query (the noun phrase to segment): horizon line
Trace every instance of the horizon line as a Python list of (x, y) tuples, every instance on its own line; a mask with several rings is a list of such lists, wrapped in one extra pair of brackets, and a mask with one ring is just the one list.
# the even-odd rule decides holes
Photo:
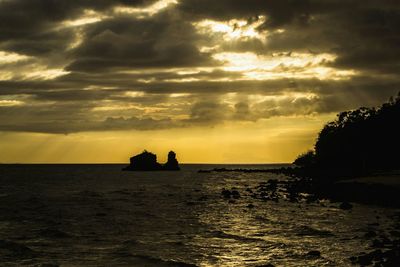
[[(0, 162), (0, 165), (119, 165), (130, 164), (126, 162), (117, 163), (119, 162), (82, 162), (78, 163), (70, 162)], [(288, 165), (293, 164), (289, 162), (267, 163), (262, 163), (258, 162), (252, 163), (234, 163), (230, 162), (226, 163), (222, 162), (222, 163), (204, 163), (194, 162), (196, 163), (188, 162), (183, 162), (178, 164), (183, 165)]]

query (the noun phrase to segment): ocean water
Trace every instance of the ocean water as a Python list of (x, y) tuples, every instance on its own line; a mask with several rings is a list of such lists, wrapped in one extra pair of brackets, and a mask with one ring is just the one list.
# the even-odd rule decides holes
[[(370, 249), (372, 239), (366, 238), (367, 233), (391, 231), (393, 226), (392, 215), (398, 211), (393, 209), (357, 204), (349, 211), (338, 209), (339, 204), (322, 201), (315, 203), (294, 203), (281, 199), (277, 201), (264, 201), (250, 197), (250, 190), (255, 190), (260, 183), (271, 179), (286, 180), (286, 176), (268, 173), (198, 173), (198, 169), (210, 169), (217, 166), (203, 165), (183, 165), (181, 172), (125, 172), (120, 170), (125, 165), (0, 165), (0, 266), (63, 266), (259, 266), (270, 263), (276, 266), (351, 266), (349, 257)], [(240, 192), (240, 199), (225, 199), (220, 193), (224, 189), (234, 189)], [(257, 166), (243, 166), (247, 168), (266, 168), (277, 167), (272, 165)], [(321, 253), (320, 257), (307, 254), (315, 249)], [(224, 166), (235, 169), (241, 166)]]

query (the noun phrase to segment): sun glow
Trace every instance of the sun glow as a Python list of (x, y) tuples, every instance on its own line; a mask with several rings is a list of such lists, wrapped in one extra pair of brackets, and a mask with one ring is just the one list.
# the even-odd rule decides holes
[(126, 92), (125, 91), (124, 96), (134, 98), (138, 97), (142, 97), (146, 95), (145, 94), (144, 92), (136, 91), (129, 91), (131, 92)]
[[(28, 56), (16, 53), (0, 51), (0, 81), (13, 80), (27, 80), (31, 79), (36, 80), (50, 80), (65, 75), (69, 73), (62, 68), (48, 68), (45, 61), (39, 59), (38, 57)], [(18, 61), (18, 68), (12, 65)]]
[(65, 27), (76, 27), (94, 23), (98, 22), (106, 18), (108, 18), (109, 17), (105, 15), (100, 13), (93, 10), (92, 10), (87, 9), (83, 11), (83, 15), (80, 17), (76, 19), (72, 20), (67, 20), (62, 22), (62, 25)]
[(175, 5), (179, 2), (176, 0), (160, 0), (155, 3), (149, 6), (142, 8), (134, 8), (123, 6), (119, 6), (114, 8), (114, 12), (116, 13), (125, 14), (136, 15), (140, 18), (148, 16), (152, 16), (157, 13), (166, 8), (172, 5)]
[(23, 105), (24, 103), (24, 102), (17, 100), (0, 100), (0, 107), (4, 107), (15, 106)]
[(305, 99), (309, 100), (316, 99), (319, 97), (316, 93), (308, 92), (289, 92), (281, 94), (273, 95), (256, 94), (252, 94), (248, 95), (248, 99), (249, 103), (257, 104), (258, 103), (262, 103), (266, 101), (276, 101), (289, 100), (292, 102), (294, 102), (300, 99)]
[(258, 80), (283, 78), (287, 77), (296, 78), (340, 79), (345, 79), (355, 75), (355, 71), (351, 70), (339, 70), (326, 66), (329, 63), (334, 62), (337, 56), (327, 53), (316, 54), (291, 52), (281, 53), (277, 53), (269, 55), (257, 55), (251, 52), (241, 53), (224, 52), (214, 54), (213, 57), (217, 60), (224, 62), (223, 70), (237, 72), (242, 72), (246, 77)]
[(56, 78), (70, 73), (69, 71), (65, 71), (64, 69), (60, 69), (56, 68), (58, 69), (46, 69), (38, 70), (28, 73), (26, 73), (24, 77), (25, 79), (40, 80), (51, 80)]
[(262, 25), (265, 22), (266, 18), (265, 16), (259, 16), (254, 19), (255, 20), (249, 21), (233, 19), (228, 21), (216, 21), (208, 19), (193, 23), (193, 24), (201, 34), (206, 34), (210, 35), (217, 34), (222, 34), (224, 40), (228, 41), (240, 39), (246, 39), (255, 38), (259, 39), (265, 43), (266, 37), (266, 33), (258, 31), (258, 27)]
[(28, 56), (23, 55), (16, 53), (8, 52), (4, 51), (0, 51), (0, 65), (12, 63), (29, 59), (31, 58)]

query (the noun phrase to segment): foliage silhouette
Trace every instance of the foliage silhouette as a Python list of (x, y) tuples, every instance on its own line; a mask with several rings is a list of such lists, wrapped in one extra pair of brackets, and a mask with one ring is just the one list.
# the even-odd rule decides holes
[(294, 164), (306, 168), (318, 169), (326, 173), (333, 175), (344, 175), (349, 176), (360, 175), (376, 171), (400, 169), (400, 158), (398, 154), (400, 148), (400, 144), (399, 140), (400, 134), (399, 120), (400, 116), (400, 92), (395, 99), (391, 97), (389, 101), (378, 108), (368, 108), (364, 107), (351, 111), (342, 112), (337, 115), (337, 119), (326, 124), (319, 134), (313, 150), (299, 156), (294, 162)]

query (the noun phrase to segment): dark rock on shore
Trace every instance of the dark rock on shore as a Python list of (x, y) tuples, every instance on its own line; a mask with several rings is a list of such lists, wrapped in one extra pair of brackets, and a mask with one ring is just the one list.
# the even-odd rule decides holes
[(339, 207), (340, 209), (345, 210), (351, 210), (353, 207), (353, 205), (348, 202), (342, 202)]
[(306, 257), (317, 258), (321, 257), (321, 252), (317, 250), (311, 250), (313, 251), (309, 251), (306, 255)]
[(225, 189), (224, 188), (221, 192), (221, 194), (224, 198), (228, 198), (227, 199), (231, 197), (231, 192), (229, 190)]
[(230, 172), (249, 173), (281, 173), (287, 171), (285, 170), (289, 170), (289, 171), (293, 168), (283, 167), (282, 168), (266, 169), (249, 169), (237, 168), (233, 169), (223, 168), (215, 168), (206, 170), (200, 169), (202, 170), (198, 170), (198, 173), (203, 173), (222, 172)]
[(236, 190), (232, 190), (231, 193), (232, 197), (236, 199), (240, 198), (240, 193)]
[(228, 199), (232, 198), (237, 199), (239, 199), (241, 196), (239, 192), (240, 191), (234, 190), (236, 189), (228, 190), (224, 188), (221, 192), (221, 194), (224, 198)]
[(199, 170), (198, 173), (210, 173), (213, 171), (209, 170)]
[(268, 264), (258, 265), (256, 266), (259, 267), (275, 267), (273, 264), (269, 263)]
[(246, 207), (250, 209), (253, 209), (255, 206), (254, 205), (250, 203), (250, 205), (249, 203)]

